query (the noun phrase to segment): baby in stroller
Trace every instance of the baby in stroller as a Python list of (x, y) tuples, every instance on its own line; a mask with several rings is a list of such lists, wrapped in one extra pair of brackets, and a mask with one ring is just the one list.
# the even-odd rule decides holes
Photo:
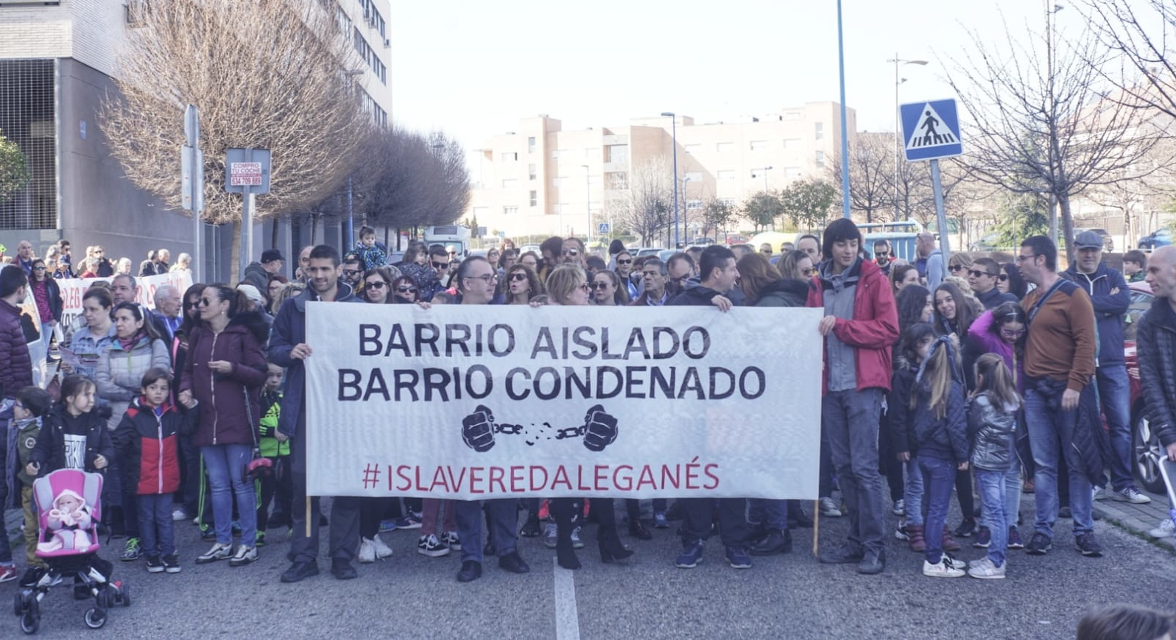
[(64, 489), (55, 497), (46, 518), (46, 535), (49, 539), (43, 539), (38, 545), (38, 550), (47, 553), (68, 549), (85, 553), (89, 551), (91, 540), (89, 532), (92, 527), (91, 511), (83, 497), (69, 489)]

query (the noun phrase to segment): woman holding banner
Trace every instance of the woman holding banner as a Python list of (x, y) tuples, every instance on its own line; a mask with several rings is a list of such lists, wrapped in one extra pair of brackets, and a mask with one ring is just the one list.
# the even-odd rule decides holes
[[(585, 306), (589, 304), (590, 290), (585, 271), (577, 264), (564, 264), (556, 267), (548, 276), (546, 282), (550, 306)], [(581, 565), (575, 554), (573, 544), (573, 517), (582, 510), (582, 499), (566, 498), (557, 498), (550, 501), (550, 510), (556, 522), (557, 530), (556, 550), (558, 563), (561, 567), (571, 570), (579, 569)], [(602, 562), (609, 563), (626, 559), (633, 555), (633, 551), (622, 545), (617, 530), (612, 498), (594, 498), (591, 505), (598, 522), (598, 543)]]
[[(260, 419), (260, 389), (267, 378), (267, 365), (263, 349), (268, 339), (269, 326), (260, 312), (255, 311), (246, 295), (224, 285), (208, 285), (200, 295), (200, 325), (193, 329), (181, 379), (179, 401), (185, 405), (195, 398), (202, 407), (192, 444), (200, 448), (211, 487), (216, 541), (210, 550), (196, 559), (198, 565), (230, 558), (229, 566), (241, 566), (257, 560), (256, 499), (253, 483), (244, 475), (257, 439), (256, 429)], [(242, 529), (241, 543), (234, 555), (232, 551), (232, 517), (234, 496)]]

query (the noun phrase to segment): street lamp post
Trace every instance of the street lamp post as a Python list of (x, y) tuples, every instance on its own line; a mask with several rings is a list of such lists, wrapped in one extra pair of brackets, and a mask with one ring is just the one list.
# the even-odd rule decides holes
[(845, 78), (845, 65), (842, 10), (842, 0), (837, 0), (837, 17), (838, 39), (840, 95), (840, 116), (842, 171), (841, 169), (842, 187), (843, 215), (846, 219), (851, 218), (850, 179), (848, 161), (848, 135)]
[[(686, 228), (689, 236), (689, 201), (687, 184), (690, 180), (690, 176), (683, 176), (682, 183), (683, 216), (683, 222), (682, 226)], [(687, 242), (689, 242), (689, 237), (687, 237)]]
[[(764, 193), (767, 194), (768, 192), (768, 172), (774, 168), (771, 165), (759, 168), (752, 169), (752, 176), (753, 178), (757, 177), (755, 172), (762, 172), (764, 179), (765, 186)], [(773, 221), (773, 230), (775, 230), (775, 226)]]
[(589, 180), (589, 166), (585, 164), (581, 165), (585, 172), (587, 219), (587, 241), (590, 246), (592, 242), (592, 232), (593, 224), (591, 210), (591, 196)]
[(672, 117), (672, 140), (674, 188), (674, 248), (676, 249), (680, 245), (679, 232), (678, 184), (677, 178), (678, 172), (677, 166), (676, 129), (676, 114), (671, 112), (662, 112), (661, 117)]
[[(929, 61), (921, 60), (910, 60), (900, 59), (896, 51), (895, 58), (885, 62), (895, 64), (895, 117), (894, 174), (894, 221), (899, 220), (899, 204), (898, 195), (900, 148), (901, 124), (899, 109), (899, 86), (907, 80), (899, 77), (899, 66), (911, 64), (923, 66), (927, 65)], [(909, 210), (907, 217), (909, 220)]]

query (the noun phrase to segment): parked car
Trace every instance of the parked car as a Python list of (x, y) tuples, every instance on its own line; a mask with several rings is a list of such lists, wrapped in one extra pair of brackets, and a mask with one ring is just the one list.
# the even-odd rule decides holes
[(969, 251), (976, 252), (991, 252), (999, 248), (1000, 232), (992, 232), (985, 235), (978, 240), (971, 243), (969, 247)]
[(1105, 229), (1099, 228), (1074, 228), (1074, 238), (1086, 231), (1092, 231), (1102, 237), (1104, 250), (1106, 252), (1114, 252), (1114, 241), (1112, 236)]
[(705, 237), (698, 237), (700, 238), (695, 238), (689, 241), (688, 246), (701, 246), (703, 247), (711, 245), (715, 243), (715, 241), (713, 238)]
[(1140, 316), (1151, 307), (1153, 296), (1149, 285), (1145, 281), (1129, 284), (1131, 292), (1131, 303), (1126, 315), (1124, 329), (1126, 366), (1129, 383), (1132, 444), (1132, 464), (1134, 476), (1142, 488), (1150, 492), (1164, 494), (1165, 489), (1159, 468), (1153, 455), (1166, 455), (1166, 451), (1150, 428), (1149, 422), (1144, 413), (1140, 376), (1136, 347), (1136, 327)]
[(726, 236), (725, 243), (728, 245), (732, 245), (743, 244), (747, 242), (747, 238), (745, 236), (734, 234)]
[(1171, 231), (1167, 228), (1162, 228), (1140, 239), (1138, 243), (1138, 249), (1150, 251), (1162, 246), (1167, 246), (1172, 244)]
[(641, 257), (651, 255), (655, 255), (664, 250), (659, 248), (637, 248), (633, 249), (630, 249), (630, 253), (636, 252), (634, 257)]

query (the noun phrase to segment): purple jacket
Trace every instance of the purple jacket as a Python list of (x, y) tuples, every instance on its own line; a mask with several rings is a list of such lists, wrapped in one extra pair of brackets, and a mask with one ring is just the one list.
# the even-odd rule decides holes
[(1013, 345), (1008, 344), (998, 335), (990, 330), (994, 322), (992, 310), (986, 310), (972, 323), (968, 331), (968, 337), (978, 349), (980, 353), (995, 353), (1001, 355), (1009, 369), (1014, 374), (1018, 391), (1024, 392), (1024, 379), (1023, 358), (1019, 361), (1015, 356), (1015, 351)]
[[(254, 312), (238, 314), (219, 335), (204, 327), (199, 327), (192, 332), (179, 388), (181, 392), (190, 390), (199, 404), (198, 424), (192, 436), (193, 446), (205, 446), (227, 444), (253, 444), (255, 435), (250, 433), (250, 428), (256, 431), (260, 418), (259, 392), (268, 374), (264, 350), (268, 334), (268, 326), (261, 314)], [(227, 374), (216, 374), (209, 369), (209, 363), (215, 360), (232, 362), (232, 371)], [(245, 409), (248, 397), (249, 416)]]
[(22, 389), (33, 384), (31, 358), (20, 319), (22, 310), (0, 299), (0, 382), (5, 396), (12, 398)]

